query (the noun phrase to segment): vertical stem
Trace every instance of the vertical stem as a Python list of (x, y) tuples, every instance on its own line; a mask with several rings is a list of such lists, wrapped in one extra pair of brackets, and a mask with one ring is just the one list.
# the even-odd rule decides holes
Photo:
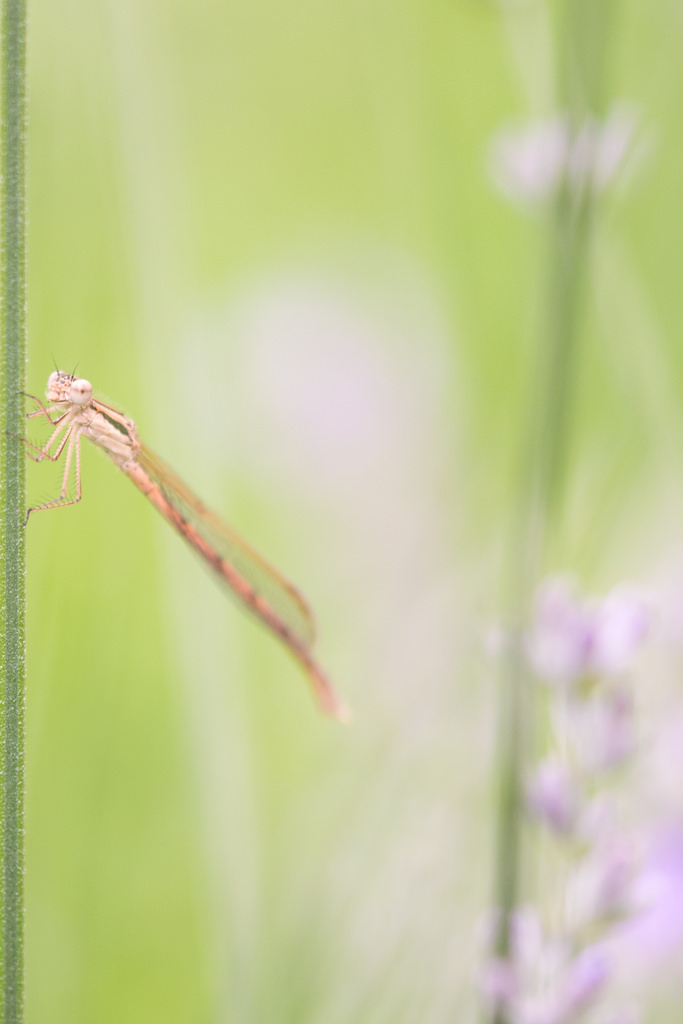
[[(567, 181), (560, 189), (553, 213), (547, 291), (547, 318), (541, 341), (541, 364), (526, 446), (521, 506), (514, 531), (511, 558), (510, 648), (503, 669), (501, 698), (499, 812), (497, 845), (496, 902), (501, 914), (496, 944), (496, 955), (507, 958), (510, 948), (510, 917), (518, 901), (520, 882), (522, 783), (531, 731), (529, 727), (530, 679), (523, 650), (523, 638), (552, 520), (558, 518), (570, 425), (583, 273), (588, 253), (591, 202), (590, 189), (574, 190)], [(499, 1024), (506, 1020), (501, 1008), (494, 1019)]]
[(0, 834), (2, 868), (1, 909), (2, 1024), (20, 1024), (23, 1016), (23, 807), (24, 785), (24, 552), (23, 521), (25, 513), (24, 480), (24, 455), (20, 439), (23, 432), (23, 402), (21, 392), (24, 385), (25, 342), (25, 0), (2, 0), (2, 120), (0, 133), (2, 181), (2, 243), (0, 249), (0, 279), (2, 286), (2, 309), (0, 351), (0, 388), (4, 423), (0, 439), (0, 683), (0, 757), (2, 764), (2, 812)]
[[(540, 572), (551, 525), (557, 528), (565, 473), (577, 357), (583, 279), (588, 261), (593, 208), (593, 193), (589, 182), (576, 184), (566, 177), (557, 193), (550, 220), (550, 247), (547, 260), (546, 309), (539, 351), (539, 370), (531, 408), (522, 475), (520, 509), (514, 529), (510, 561), (511, 577), (511, 645), (503, 670), (499, 731), (500, 767), (495, 901), (500, 914), (494, 950), (498, 957), (508, 958), (511, 947), (511, 917), (520, 895), (522, 860), (522, 786), (530, 734), (530, 679), (523, 652), (523, 633)], [(612, 0), (566, 0), (561, 35), (561, 94), (573, 132), (581, 127), (588, 113), (601, 109), (606, 47)], [(493, 1010), (493, 1024), (507, 1024), (508, 1016), (502, 1003)]]

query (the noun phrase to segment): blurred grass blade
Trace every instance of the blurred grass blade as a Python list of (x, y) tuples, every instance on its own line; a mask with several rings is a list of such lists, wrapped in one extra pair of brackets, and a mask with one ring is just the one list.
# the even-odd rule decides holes
[(25, 0), (2, 0), (2, 272), (2, 337), (0, 359), (3, 412), (2, 455), (0, 462), (0, 576), (2, 592), (0, 603), (0, 654), (1, 684), (0, 725), (2, 772), (2, 907), (1, 958), (4, 1024), (17, 1024), (23, 1018), (23, 897), (24, 675), (24, 457), (21, 443), (25, 350)]

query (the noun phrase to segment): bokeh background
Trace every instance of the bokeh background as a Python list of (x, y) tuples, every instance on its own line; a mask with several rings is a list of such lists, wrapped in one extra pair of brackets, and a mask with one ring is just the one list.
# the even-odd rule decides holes
[[(484, 638), (499, 609), (544, 299), (544, 211), (502, 194), (491, 171), (492, 138), (510, 125), (555, 113), (563, 4), (514, 0), (294, 0), (32, 0), (29, 14), (29, 391), (40, 395), (54, 365), (90, 378), (96, 393), (134, 418), (145, 441), (308, 595), (319, 621), (319, 656), (356, 715), (348, 729), (322, 719), (287, 653), (231, 605), (157, 514), (100, 452), (83, 451), (83, 503), (31, 519), (28, 538), (28, 615), (26, 1013), (29, 1024), (187, 1024), (362, 1024), (427, 1024), (475, 1019), (478, 924), (492, 897), (496, 689)], [(566, 501), (553, 559), (597, 589), (655, 573), (677, 548), (681, 521), (681, 291), (683, 8), (678, 0), (614, 1), (605, 79), (605, 106), (620, 101), (634, 114), (634, 160), (602, 200), (585, 294)], [(53, 498), (61, 482), (57, 467), (29, 465), (29, 499)]]

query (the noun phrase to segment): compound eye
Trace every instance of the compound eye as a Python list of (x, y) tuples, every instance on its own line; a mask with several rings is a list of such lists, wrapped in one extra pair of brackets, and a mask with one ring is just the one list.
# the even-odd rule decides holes
[(92, 396), (92, 385), (87, 379), (76, 379), (71, 384), (69, 394), (70, 401), (74, 404), (83, 405), (88, 403)]
[(48, 379), (47, 386), (48, 389), (51, 390), (55, 387), (60, 377), (60, 371), (56, 370), (50, 374)]

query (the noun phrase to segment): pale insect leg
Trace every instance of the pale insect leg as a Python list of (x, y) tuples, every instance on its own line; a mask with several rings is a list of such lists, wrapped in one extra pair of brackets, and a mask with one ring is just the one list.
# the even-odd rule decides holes
[(63, 411), (61, 416), (54, 420), (53, 421), (49, 413), (60, 412), (60, 407), (56, 406), (50, 406), (52, 407), (38, 409), (26, 414), (26, 419), (33, 419), (39, 417), (45, 417), (50, 420), (51, 423), (56, 424), (65, 416), (69, 413)]
[[(55, 442), (60, 433), (68, 427), (68, 423), (60, 422), (47, 442), (42, 448), (35, 445), (27, 439), (22, 439), (27, 448), (26, 455), (36, 462), (40, 462), (46, 458), (51, 461), (57, 461), (72, 430), (68, 429), (53, 456), (49, 454), (49, 449)], [(38, 453), (38, 456), (32, 455), (28, 448)], [(63, 420), (62, 416), (59, 420)]]
[[(53, 406), (46, 408), (43, 403), (38, 397), (22, 391), (21, 394), (35, 402), (38, 407), (38, 409), (30, 413), (26, 414), (27, 418), (34, 418), (38, 416), (44, 416), (51, 422), (55, 423), (59, 422), (59, 418), (53, 421), (49, 413), (61, 411), (59, 406)], [(63, 412), (62, 416), (68, 414)]]
[[(28, 508), (25, 522), (27, 522), (31, 513), (37, 511), (63, 507), (80, 502), (82, 497), (80, 463), (80, 439), (81, 433), (80, 429), (74, 427), (65, 437), (60, 446), (60, 450), (70, 435), (70, 442), (67, 452), (61, 497), (41, 505)], [(68, 476), (74, 449), (75, 451), (75, 459), (76, 497), (66, 500), (66, 493), (68, 482)]]
[[(77, 431), (73, 431), (67, 452), (65, 463), (62, 487), (60, 499), (64, 499), (67, 491), (69, 473), (74, 447), (77, 436)], [(77, 474), (77, 491), (79, 482), (78, 473)]]

